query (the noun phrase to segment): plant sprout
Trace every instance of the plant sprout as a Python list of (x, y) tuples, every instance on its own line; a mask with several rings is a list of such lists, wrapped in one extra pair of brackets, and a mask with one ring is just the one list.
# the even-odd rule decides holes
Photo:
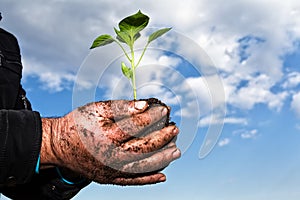
[[(142, 52), (141, 56), (137, 59), (135, 58), (134, 45), (135, 41), (141, 36), (140, 32), (147, 26), (150, 18), (139, 10), (137, 13), (127, 17), (120, 21), (118, 25), (120, 30), (113, 28), (117, 36), (115, 38), (107, 34), (101, 35), (95, 39), (90, 49), (102, 46), (115, 42), (119, 45), (129, 62), (131, 66), (129, 67), (123, 62), (121, 62), (121, 68), (123, 75), (129, 79), (131, 83), (133, 91), (133, 95), (134, 99), (137, 99), (136, 90), (136, 76), (135, 69), (139, 66), (144, 55), (146, 50), (150, 43), (170, 30), (172, 28), (164, 28), (156, 31), (149, 35), (148, 40)], [(122, 43), (127, 45), (131, 51), (128, 53), (122, 44)]]

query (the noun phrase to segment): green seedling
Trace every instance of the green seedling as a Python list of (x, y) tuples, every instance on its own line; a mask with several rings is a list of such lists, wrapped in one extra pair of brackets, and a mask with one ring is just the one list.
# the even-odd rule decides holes
[[(124, 76), (128, 78), (131, 83), (133, 91), (133, 95), (134, 99), (137, 99), (136, 88), (136, 75), (135, 71), (140, 64), (143, 57), (150, 43), (170, 30), (172, 28), (166, 28), (160, 29), (156, 31), (149, 35), (147, 43), (146, 43), (141, 55), (137, 60), (135, 57), (134, 44), (137, 39), (141, 36), (140, 32), (148, 25), (149, 21), (149, 17), (143, 13), (139, 10), (137, 13), (127, 17), (120, 21), (118, 25), (120, 30), (114, 28), (115, 34), (116, 32), (116, 37), (111, 37), (113, 36), (107, 34), (101, 35), (95, 39), (90, 49), (102, 46), (115, 42), (120, 46), (126, 57), (130, 63), (130, 67), (126, 66), (125, 62), (121, 62), (121, 69)], [(124, 47), (124, 43), (128, 46), (130, 51), (128, 53)]]

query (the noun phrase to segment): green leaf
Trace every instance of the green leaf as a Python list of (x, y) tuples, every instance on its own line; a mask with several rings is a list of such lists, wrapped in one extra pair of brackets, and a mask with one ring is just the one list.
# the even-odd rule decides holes
[(139, 10), (136, 14), (129, 16), (120, 21), (119, 26), (120, 31), (125, 32), (127, 32), (131, 37), (132, 38), (136, 38), (136, 35), (147, 26), (149, 21), (149, 17), (148, 16), (144, 14)]
[(137, 33), (134, 37), (134, 41), (136, 41), (139, 37), (140, 39), (141, 34), (139, 33)]
[(105, 34), (106, 35), (102, 35), (96, 38), (93, 43), (91, 47), (89, 48), (91, 49), (102, 46), (104, 46), (113, 42), (114, 42), (114, 40), (112, 36)]
[(114, 27), (115, 33), (117, 34), (117, 38), (120, 42), (127, 43), (125, 44), (130, 45), (131, 41), (130, 37), (127, 32), (120, 31), (115, 28)]
[(172, 29), (170, 28), (163, 28), (165, 29), (161, 29), (157, 31), (156, 31), (150, 35), (148, 39), (148, 43), (152, 42), (153, 41), (164, 34), (170, 30)]
[(129, 79), (132, 79), (133, 74), (131, 68), (127, 67), (123, 61), (121, 64), (122, 73), (125, 74), (123, 75)]

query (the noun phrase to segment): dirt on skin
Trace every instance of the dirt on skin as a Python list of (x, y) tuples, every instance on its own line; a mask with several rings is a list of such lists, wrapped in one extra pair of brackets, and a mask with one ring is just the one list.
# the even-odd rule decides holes
[[(147, 141), (145, 138), (149, 134), (176, 123), (170, 122), (170, 108), (159, 100), (154, 98), (148, 99), (141, 99), (148, 102), (148, 109), (160, 106), (167, 108), (167, 115), (161, 118), (149, 127), (141, 134), (132, 135), (130, 139), (126, 134), (114, 134), (116, 130), (123, 131), (115, 124), (119, 121), (126, 121), (126, 118), (119, 118), (108, 121), (113, 117), (115, 113), (121, 113), (125, 104), (120, 103), (112, 113), (106, 113), (108, 109), (103, 109), (112, 105), (107, 102), (102, 102), (98, 103), (98, 109), (94, 109), (94, 104), (83, 106), (73, 113), (56, 122), (54, 126), (48, 126), (60, 131), (52, 131), (52, 136), (56, 141), (51, 148), (56, 155), (69, 155), (61, 157), (65, 158), (59, 161), (74, 171), (81, 172), (88, 178), (100, 183), (109, 183), (123, 185), (128, 184), (128, 180), (123, 182), (123, 178), (136, 178), (154, 174), (161, 170), (171, 162), (173, 158), (166, 158), (161, 163), (155, 163), (163, 168), (156, 171), (150, 170), (154, 163), (150, 160), (141, 160), (133, 163), (130, 168), (137, 168), (133, 170), (123, 170), (126, 164), (132, 162), (134, 158), (139, 157), (143, 158), (149, 154), (149, 156), (156, 152), (160, 152), (164, 149), (168, 149), (170, 142), (176, 140), (172, 133), (158, 137), (155, 142), (150, 136)], [(136, 127), (146, 127), (147, 124), (139, 124), (149, 121), (141, 119), (132, 124), (127, 124), (127, 126), (133, 126), (132, 129), (137, 129)], [(160, 109), (152, 109), (153, 112), (161, 112)], [(142, 145), (137, 145), (136, 140), (140, 140)], [(108, 123), (111, 130), (106, 130)], [(120, 144), (127, 144), (126, 148)], [(110, 138), (114, 135), (118, 138)], [(140, 184), (143, 184), (142, 180), (136, 179), (141, 181)], [(121, 109), (121, 112), (116, 111)], [(102, 124), (99, 128), (99, 123)], [(137, 130), (136, 133), (140, 132)]]

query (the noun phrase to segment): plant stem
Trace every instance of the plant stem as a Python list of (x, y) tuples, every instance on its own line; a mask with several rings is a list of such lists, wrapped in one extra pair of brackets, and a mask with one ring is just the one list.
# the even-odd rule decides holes
[(143, 50), (142, 54), (139, 59), (137, 64), (136, 65), (136, 69), (140, 63), (142, 59), (149, 44), (150, 43), (147, 43)]
[(137, 98), (136, 90), (136, 86), (135, 71), (135, 59), (134, 54), (133, 45), (130, 46), (131, 54), (131, 61), (132, 77), (132, 81), (133, 95), (135, 101)]
[(130, 61), (131, 65), (132, 73), (132, 77), (131, 82), (132, 80), (133, 96), (135, 101), (137, 98), (136, 89), (135, 72), (135, 58), (134, 60), (135, 56), (134, 55), (133, 44), (130, 45), (131, 55), (131, 59), (124, 48), (119, 42), (120, 41), (116, 40), (115, 41), (121, 48), (128, 60)]

